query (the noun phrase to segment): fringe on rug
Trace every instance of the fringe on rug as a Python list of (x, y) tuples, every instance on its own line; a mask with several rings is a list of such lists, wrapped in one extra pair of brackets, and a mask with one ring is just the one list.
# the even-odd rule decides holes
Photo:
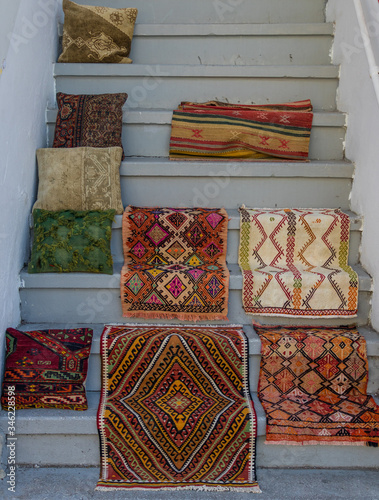
[(237, 486), (235, 487), (211, 486), (207, 486), (189, 486), (167, 487), (161, 487), (159, 486), (151, 488), (141, 487), (137, 486), (125, 487), (113, 487), (97, 486), (94, 491), (125, 491), (129, 490), (152, 491), (180, 491), (184, 490), (201, 491), (231, 492), (246, 493), (262, 493), (262, 491), (257, 484), (257, 486), (250, 486), (245, 488)]
[(131, 318), (154, 319), (178, 319), (181, 321), (191, 321), (195, 322), (202, 321), (212, 321), (217, 320), (224, 321), (228, 321), (227, 314), (206, 314), (180, 313), (161, 312), (155, 311), (146, 311), (144, 312), (139, 311), (135, 312), (127, 312), (123, 314), (123, 317)]

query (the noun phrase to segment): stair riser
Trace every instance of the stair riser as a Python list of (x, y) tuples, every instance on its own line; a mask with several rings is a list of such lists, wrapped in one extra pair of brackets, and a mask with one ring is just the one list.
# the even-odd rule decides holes
[[(125, 150), (126, 156), (130, 157), (134, 156), (145, 157), (167, 157), (169, 154), (169, 147), (171, 131), (171, 124), (146, 124), (124, 123), (122, 136), (122, 140)], [(341, 160), (344, 156), (345, 127), (332, 127), (314, 126), (312, 129), (310, 143), (309, 158), (313, 160)], [(52, 146), (54, 135), (55, 123), (50, 123), (48, 129), (48, 144)]]
[(193, 0), (189, 2), (181, 2), (178, 9), (178, 0), (162, 0), (151, 2), (144, 0), (80, 0), (79, 4), (88, 5), (108, 6), (115, 8), (133, 7), (138, 9), (137, 23), (214, 23), (284, 23), (323, 22), (325, 18), (325, 8), (326, 0), (313, 0), (305, 5), (303, 0)]
[[(294, 468), (351, 468), (358, 469), (371, 468), (378, 469), (377, 449), (363, 446), (348, 447), (348, 452), (345, 446), (276, 446), (263, 444), (265, 437), (258, 437), (256, 454), (258, 467), (281, 468), (285, 467)], [(99, 467), (100, 462), (99, 439), (97, 435), (18, 435), (16, 452), (18, 465), (63, 466), (92, 466)]]
[[(239, 230), (229, 230), (228, 232), (227, 259), (227, 263), (238, 263), (239, 234), (240, 234)], [(112, 231), (112, 236), (111, 245), (114, 262), (123, 262), (122, 231), (120, 227)], [(361, 231), (351, 231), (350, 235), (349, 256), (349, 263), (352, 265), (357, 264), (359, 260), (359, 250)]]
[(160, 69), (158, 65), (146, 65), (145, 69), (148, 76), (106, 76), (100, 75), (95, 78), (88, 76), (56, 76), (56, 87), (58, 92), (77, 94), (90, 94), (128, 92), (129, 97), (126, 104), (130, 109), (173, 109), (183, 100), (198, 102), (211, 100), (215, 99), (235, 103), (263, 103), (268, 102), (273, 103), (311, 99), (315, 109), (324, 110), (335, 110), (338, 80), (334, 78), (328, 78), (246, 77), (232, 76), (228, 77), (210, 77), (198, 76), (190, 77), (168, 76), (166, 70)]
[(213, 65), (308, 65), (321, 65), (330, 63), (330, 52), (332, 44), (332, 36), (236, 36), (179, 36), (134, 36), (130, 56), (135, 64), (167, 64), (167, 54), (169, 54), (170, 64)]
[[(90, 358), (88, 375), (86, 383), (86, 389), (89, 391), (101, 391), (101, 359), (99, 354), (92, 354)], [(375, 394), (379, 389), (379, 357), (368, 357), (369, 365), (369, 381), (367, 390), (369, 394)], [(260, 355), (251, 355), (249, 358), (249, 371), (250, 391), (253, 393), (257, 392), (260, 366)]]
[(149, 206), (165, 206), (186, 207), (197, 206), (214, 208), (227, 205), (227, 208), (238, 208), (243, 204), (260, 208), (282, 207), (293, 208), (301, 207), (312, 208), (320, 207), (349, 209), (348, 197), (351, 186), (351, 179), (334, 179), (276, 178), (235, 178), (225, 179), (225, 177), (207, 178), (184, 178), (164, 177), (164, 184), (161, 177), (157, 176), (149, 177), (122, 177), (122, 195), (124, 205)]
[[(30, 323), (64, 323), (69, 324), (82, 323), (86, 324), (97, 323), (141, 323), (146, 324), (146, 319), (124, 318), (121, 312), (120, 292), (115, 277), (114, 279), (113, 288), (103, 289), (34, 289), (30, 288), (20, 290), (21, 300), (21, 314), (24, 321)], [(326, 325), (357, 324), (361, 326), (367, 324), (367, 318), (369, 314), (371, 294), (362, 290), (359, 294), (359, 309), (357, 318), (325, 319), (312, 320), (312, 324), (319, 325)], [(252, 317), (245, 314), (242, 308), (241, 299), (241, 290), (231, 289), (229, 295), (229, 310), (228, 317), (231, 323), (246, 324), (251, 323)], [(270, 324), (281, 324), (285, 325), (298, 324), (308, 324), (311, 320), (303, 318), (272, 318), (256, 316), (255, 320)], [(162, 324), (183, 324), (179, 321), (173, 320), (166, 321), (162, 320), (149, 320), (149, 323)]]

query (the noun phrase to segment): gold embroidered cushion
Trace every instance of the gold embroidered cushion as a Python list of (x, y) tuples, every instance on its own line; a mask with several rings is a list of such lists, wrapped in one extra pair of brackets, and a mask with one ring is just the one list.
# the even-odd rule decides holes
[(38, 196), (33, 208), (55, 211), (64, 210), (102, 210), (115, 209), (117, 214), (123, 214), (123, 206), (121, 198), (120, 177), (119, 169), (121, 164), (122, 147), (101, 148), (83, 147), (75, 148), (46, 148), (37, 150), (37, 155), (39, 179)]
[(58, 60), (62, 63), (131, 63), (129, 56), (136, 18), (138, 10), (134, 8), (123, 8), (119, 9), (97, 6), (79, 5), (69, 0), (63, 0), (64, 22), (63, 31), (62, 52)]

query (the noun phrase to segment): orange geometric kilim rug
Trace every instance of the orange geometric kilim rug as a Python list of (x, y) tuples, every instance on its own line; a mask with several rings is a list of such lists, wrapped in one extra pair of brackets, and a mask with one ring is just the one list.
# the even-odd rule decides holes
[(302, 444), (365, 445), (378, 447), (379, 442), (379, 407), (371, 396), (367, 395), (368, 369), (365, 340), (354, 327), (339, 327), (335, 328), (268, 326), (253, 325), (262, 342), (262, 354), (258, 393), (267, 418), (266, 443), (271, 444)]
[(125, 262), (121, 274), (121, 300), (124, 317), (161, 318), (176, 318), (189, 321), (210, 320), (227, 320), (229, 273), (226, 264), (226, 255), (228, 215), (224, 209), (191, 208), (147, 208), (127, 207), (123, 217), (123, 241)]
[(248, 209), (243, 206), (240, 210), (240, 233), (239, 264), (243, 274), (243, 282), (242, 299), (245, 312), (253, 315), (319, 317), (323, 316), (334, 317), (357, 316), (358, 278), (356, 273), (348, 264), (350, 225), (349, 216), (338, 209)]
[(233, 326), (217, 327), (134, 325), (122, 326), (105, 326), (101, 340), (102, 374), (102, 389), (97, 421), (101, 448), (101, 473), (97, 488), (101, 490), (126, 489), (159, 490), (203, 490), (246, 492), (260, 492), (255, 475), (255, 459), (256, 417), (249, 391), (248, 372), (248, 344), (241, 327)]

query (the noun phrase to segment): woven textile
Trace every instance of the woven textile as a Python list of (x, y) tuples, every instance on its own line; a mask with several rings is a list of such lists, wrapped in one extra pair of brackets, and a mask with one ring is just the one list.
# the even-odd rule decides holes
[(123, 115), (122, 108), (128, 96), (126, 93), (109, 94), (87, 95), (74, 95), (61, 93), (57, 93), (57, 97), (58, 111), (56, 121), (53, 148), (96, 147), (102, 148), (115, 147), (122, 147), (121, 137), (122, 135), (122, 119)]
[(202, 157), (209, 159), (216, 158), (225, 158), (259, 160), (271, 160), (277, 158), (305, 161), (308, 157), (309, 143), (313, 117), (311, 101), (307, 100), (291, 103), (258, 106), (252, 105), (239, 105), (220, 103), (216, 101), (200, 104), (184, 102), (173, 113), (170, 146), (170, 159), (191, 159), (198, 160)]
[(79, 272), (113, 274), (113, 262), (110, 245), (113, 219), (115, 214), (115, 210), (99, 211), (49, 211), (36, 208), (33, 212), (34, 226), (34, 233), (31, 257), (28, 269), (28, 273)]
[(348, 264), (349, 238), (350, 221), (348, 215), (336, 209), (250, 209), (240, 208), (241, 219), (239, 261), (243, 276), (243, 289), (242, 293), (243, 305), (246, 312), (255, 315), (316, 317), (321, 316), (336, 317), (355, 316), (357, 312), (358, 288), (358, 276)]
[(127, 317), (162, 318), (177, 318), (191, 321), (204, 320), (227, 319), (229, 272), (226, 266), (226, 254), (228, 217), (225, 209), (186, 208), (188, 209), (126, 207), (123, 218), (123, 239), (125, 263), (121, 273), (121, 292), (123, 315)]
[(368, 367), (365, 340), (354, 327), (327, 328), (258, 326), (254, 326), (262, 341), (262, 354), (258, 393), (267, 417), (266, 441), (271, 444), (319, 444), (362, 445), (379, 446), (379, 407), (371, 396), (367, 396)]
[(37, 200), (33, 207), (48, 210), (101, 210), (114, 209), (119, 214), (123, 214), (123, 206), (121, 198), (120, 177), (119, 171), (122, 155), (122, 147), (104, 148), (76, 147), (67, 149), (45, 148), (37, 150), (39, 184)]
[(84, 328), (65, 330), (44, 330), (23, 332), (9, 327), (6, 332), (6, 353), (5, 370), (1, 402), (4, 410), (14, 406), (16, 409), (39, 408), (54, 408), (78, 410), (87, 410), (87, 402), (84, 384), (87, 375), (88, 359), (90, 352), (93, 330), (88, 328)]
[(101, 474), (97, 489), (106, 490), (129, 488), (152, 490), (160, 489), (227, 490), (260, 492), (255, 476), (255, 453), (256, 417), (248, 386), (248, 343), (240, 327), (196, 327), (136, 325), (132, 326), (106, 326), (101, 337), (102, 389), (97, 419), (101, 448)]
[(131, 63), (129, 56), (136, 18), (138, 11), (134, 8), (127, 8), (117, 9), (100, 6), (79, 5), (69, 0), (63, 0), (64, 19), (62, 47), (63, 51), (58, 60), (63, 63)]

